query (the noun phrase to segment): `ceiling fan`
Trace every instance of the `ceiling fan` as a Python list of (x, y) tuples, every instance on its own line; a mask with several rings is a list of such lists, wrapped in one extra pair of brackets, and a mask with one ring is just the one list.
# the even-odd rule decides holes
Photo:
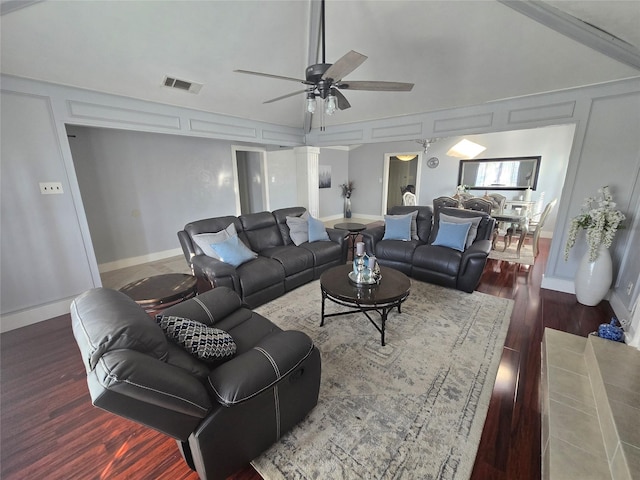
[(336, 109), (343, 110), (350, 108), (350, 104), (340, 90), (383, 91), (411, 91), (414, 85), (413, 83), (392, 82), (384, 81), (348, 81), (343, 78), (362, 64), (368, 57), (352, 50), (333, 63), (326, 63), (325, 52), (325, 11), (324, 0), (321, 0), (322, 63), (307, 66), (305, 80), (296, 78), (245, 70), (235, 70), (235, 72), (297, 82), (307, 85), (305, 89), (294, 92), (268, 100), (262, 103), (271, 103), (303, 93), (307, 95), (306, 110), (310, 115), (316, 112), (316, 97), (320, 97), (324, 102), (323, 114), (332, 115)]

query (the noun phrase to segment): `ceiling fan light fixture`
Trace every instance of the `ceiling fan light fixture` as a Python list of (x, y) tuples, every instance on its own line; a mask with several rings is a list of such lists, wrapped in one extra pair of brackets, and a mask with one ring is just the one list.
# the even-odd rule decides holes
[(325, 113), (328, 115), (333, 115), (335, 112), (337, 108), (337, 99), (335, 95), (332, 90), (325, 100)]
[(451, 148), (447, 153), (448, 156), (465, 159), (471, 159), (475, 157), (487, 149), (483, 146), (470, 141), (466, 139), (463, 139)]
[(311, 92), (307, 93), (306, 111), (312, 114), (314, 114), (316, 110), (317, 103), (316, 101), (315, 94)]

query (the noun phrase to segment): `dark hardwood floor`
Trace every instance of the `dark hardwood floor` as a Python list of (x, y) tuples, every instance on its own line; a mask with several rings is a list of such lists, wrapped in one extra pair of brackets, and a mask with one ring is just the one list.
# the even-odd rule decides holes
[[(1, 478), (5, 480), (18, 479), (136, 479), (197, 480), (197, 474), (190, 471), (179, 455), (174, 441), (161, 434), (93, 407), (88, 394), (84, 369), (71, 331), (69, 315), (2, 334), (0, 338)], [(493, 295), (515, 299), (515, 304), (502, 358), (472, 476), (475, 480), (498, 479), (536, 480), (540, 478), (540, 415), (538, 401), (538, 385), (540, 373), (540, 344), (545, 326), (584, 336), (609, 319), (613, 313), (607, 301), (596, 307), (586, 307), (576, 303), (575, 296), (541, 289), (540, 285), (550, 241), (542, 239), (541, 252), (534, 267), (518, 267), (513, 264), (489, 260), (478, 290)], [(236, 480), (259, 480), (260, 476), (249, 466), (230, 478)]]

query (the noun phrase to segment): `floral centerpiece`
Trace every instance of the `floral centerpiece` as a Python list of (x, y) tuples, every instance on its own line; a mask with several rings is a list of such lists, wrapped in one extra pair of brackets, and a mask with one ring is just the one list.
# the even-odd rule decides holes
[(349, 181), (346, 183), (341, 185), (342, 191), (342, 196), (346, 198), (350, 198), (352, 193), (354, 189), (354, 183), (353, 181)]
[(607, 185), (598, 190), (598, 197), (588, 197), (582, 207), (582, 213), (571, 220), (569, 232), (564, 254), (566, 262), (568, 258), (570, 249), (575, 245), (577, 234), (580, 229), (585, 229), (587, 241), (589, 249), (589, 261), (594, 262), (597, 258), (600, 245), (609, 248), (613, 241), (615, 234), (618, 229), (623, 228), (622, 223), (625, 219), (625, 215), (621, 211), (616, 209), (616, 203), (615, 203)]

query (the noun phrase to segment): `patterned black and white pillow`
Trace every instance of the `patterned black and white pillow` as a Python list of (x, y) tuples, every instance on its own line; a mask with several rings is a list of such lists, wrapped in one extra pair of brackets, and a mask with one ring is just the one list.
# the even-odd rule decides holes
[(167, 337), (180, 345), (190, 353), (202, 360), (207, 361), (213, 361), (229, 357), (234, 355), (236, 351), (236, 345), (231, 335), (224, 331), (193, 320), (175, 316), (156, 315), (156, 321), (165, 333)]

